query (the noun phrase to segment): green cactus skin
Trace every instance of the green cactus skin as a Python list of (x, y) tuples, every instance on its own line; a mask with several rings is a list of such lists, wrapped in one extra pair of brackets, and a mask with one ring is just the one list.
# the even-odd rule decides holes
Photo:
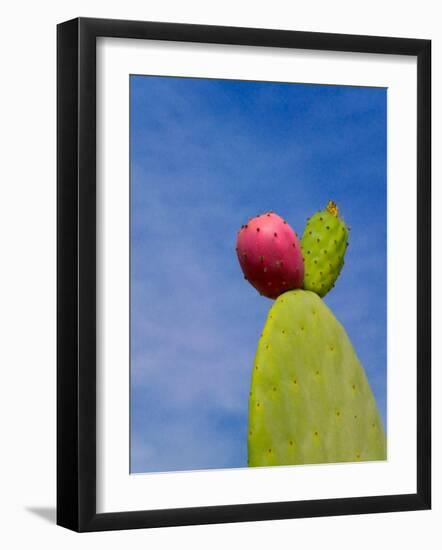
[(386, 460), (386, 439), (375, 401), (363, 368), (358, 359), (344, 328), (316, 293), (303, 290), (293, 290), (285, 293), (278, 297), (271, 309), (261, 337), (255, 357), (249, 401), (248, 466), (266, 466)]
[(344, 258), (348, 242), (348, 229), (345, 223), (339, 216), (336, 204), (330, 201), (327, 208), (316, 213), (308, 220), (301, 241), (301, 247), (304, 259), (305, 274), (304, 279), (304, 289), (315, 292), (322, 297), (326, 295), (334, 285), (344, 264)]

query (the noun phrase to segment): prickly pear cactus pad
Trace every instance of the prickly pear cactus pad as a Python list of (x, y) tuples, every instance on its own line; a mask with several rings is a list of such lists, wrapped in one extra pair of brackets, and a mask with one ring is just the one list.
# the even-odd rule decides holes
[(339, 216), (339, 212), (335, 203), (330, 201), (325, 209), (316, 213), (308, 220), (301, 240), (301, 244), (304, 261), (305, 272), (304, 277), (304, 288), (315, 292), (322, 297), (326, 295), (334, 285), (344, 264), (344, 258), (348, 242), (348, 229), (345, 223)]
[(386, 440), (376, 403), (363, 369), (343, 327), (316, 293), (303, 290), (294, 290), (281, 294), (270, 310), (255, 356), (249, 402), (248, 453), (249, 466), (263, 466), (382, 460), (386, 459)]

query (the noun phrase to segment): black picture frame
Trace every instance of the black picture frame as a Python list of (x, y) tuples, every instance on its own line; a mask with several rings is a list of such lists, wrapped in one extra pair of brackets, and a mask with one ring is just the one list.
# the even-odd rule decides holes
[[(57, 230), (57, 524), (79, 532), (201, 524), (402, 511), (430, 509), (431, 502), (431, 205), (431, 40), (348, 35), (261, 29), (81, 18), (58, 24), (57, 33), (57, 120)], [(297, 48), (315, 50), (403, 55), (417, 57), (417, 358), (417, 493), (366, 497), (234, 505), (108, 513), (96, 513), (96, 200), (96, 37), (110, 37), (237, 45)]]

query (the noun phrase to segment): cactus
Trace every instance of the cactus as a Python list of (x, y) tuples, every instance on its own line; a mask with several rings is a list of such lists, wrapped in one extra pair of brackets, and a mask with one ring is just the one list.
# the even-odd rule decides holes
[(344, 257), (348, 243), (348, 229), (345, 223), (339, 216), (338, 208), (333, 201), (329, 201), (327, 208), (316, 213), (308, 220), (301, 240), (301, 244), (305, 268), (304, 289), (314, 291), (321, 297), (325, 296), (334, 285), (344, 264)]
[(271, 212), (267, 212), (252, 219), (242, 226), (238, 233), (236, 250), (239, 262), (244, 274), (245, 279), (262, 295), (273, 299), (288, 290), (302, 287), (304, 275), (304, 265), (299, 241), (293, 229), (279, 216)]
[(251, 220), (239, 231), (236, 251), (246, 279), (262, 294), (276, 300), (270, 311), (258, 345), (254, 363), (249, 401), (248, 462), (250, 466), (288, 465), (355, 461), (386, 460), (386, 438), (375, 400), (366, 376), (344, 328), (321, 299), (334, 285), (341, 271), (348, 242), (348, 228), (340, 217), (336, 204), (330, 201), (325, 209), (314, 214), (308, 221), (301, 242), (301, 254), (296, 235), (284, 220), (275, 214), (267, 213)]
[(249, 466), (265, 466), (377, 460), (386, 459), (386, 440), (376, 404), (364, 371), (344, 329), (318, 295), (310, 291), (294, 290), (280, 295), (270, 310), (255, 356), (249, 404), (248, 460)]

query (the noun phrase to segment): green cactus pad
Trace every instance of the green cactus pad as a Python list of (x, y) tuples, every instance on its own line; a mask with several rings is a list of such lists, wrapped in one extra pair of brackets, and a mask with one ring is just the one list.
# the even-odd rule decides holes
[(386, 439), (376, 403), (362, 366), (343, 327), (316, 293), (303, 290), (294, 290), (281, 295), (272, 307), (259, 342), (254, 364), (249, 402), (248, 459), (249, 466), (265, 466), (386, 460)]
[(344, 258), (348, 242), (348, 229), (345, 223), (339, 216), (336, 204), (330, 201), (327, 208), (314, 214), (307, 222), (301, 241), (301, 247), (303, 255), (305, 272), (304, 279), (304, 289), (315, 292), (322, 297), (330, 291), (339, 275), (344, 264)]

